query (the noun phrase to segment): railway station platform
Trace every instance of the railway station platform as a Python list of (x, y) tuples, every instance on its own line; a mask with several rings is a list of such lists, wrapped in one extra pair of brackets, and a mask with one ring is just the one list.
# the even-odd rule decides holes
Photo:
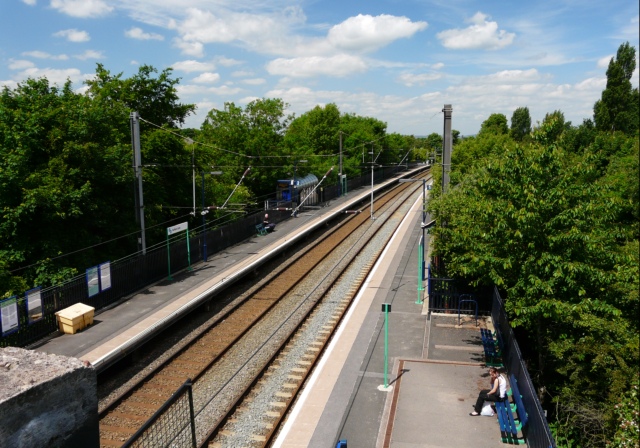
[[(338, 440), (346, 440), (350, 447), (472, 447), (477, 448), (502, 446), (496, 418), (472, 417), (468, 415), (480, 389), (487, 388), (489, 380), (477, 329), (465, 325), (456, 329), (457, 315), (428, 315), (426, 305), (417, 304), (417, 249), (420, 236), (421, 208), (418, 199), (383, 253), (304, 390), (274, 444), (279, 447), (335, 447)], [(250, 269), (257, 258), (290, 242), (297, 234), (329, 218), (332, 213), (339, 213), (359, 196), (368, 197), (371, 189), (364, 189), (331, 202), (331, 206), (301, 213), (296, 217), (278, 224), (274, 233), (253, 238), (209, 257), (209, 261), (193, 266), (193, 270), (174, 274), (174, 281), (163, 281), (151, 286), (118, 306), (97, 314), (93, 326), (73, 335), (66, 334), (44, 342), (35, 350), (78, 358), (92, 363), (98, 369), (107, 367), (109, 358), (120, 351), (133, 350), (126, 344), (134, 338), (140, 340), (158, 323), (169, 320), (200, 295), (226, 280), (240, 269)], [(380, 311), (382, 303), (390, 303), (388, 349), (388, 388), (384, 388), (384, 314)]]
[[(484, 367), (484, 355), (474, 318), (462, 317), (458, 327), (458, 314), (428, 314), (427, 303), (418, 304), (417, 267), (421, 216), (420, 201), (413, 207), (374, 267), (351, 308), (290, 413), (287, 422), (276, 439), (274, 446), (290, 448), (313, 447), (335, 447), (338, 441), (345, 440), (348, 447), (435, 448), (463, 447), (486, 448), (503, 446), (496, 417), (469, 416), (480, 390), (489, 388), (488, 368)], [(384, 380), (385, 315), (381, 310), (384, 302), (392, 305), (388, 317), (388, 360), (387, 389)]]

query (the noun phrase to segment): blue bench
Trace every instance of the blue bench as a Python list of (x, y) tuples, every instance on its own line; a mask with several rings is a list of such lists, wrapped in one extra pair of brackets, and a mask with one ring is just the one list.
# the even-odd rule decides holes
[(263, 224), (258, 224), (255, 226), (258, 236), (263, 236), (267, 234), (268, 233), (266, 228), (265, 228)]
[(497, 342), (494, 338), (490, 330), (481, 328), (481, 337), (487, 366), (499, 367), (503, 367), (503, 363), (501, 362), (502, 352)]
[(496, 402), (496, 409), (503, 443), (518, 444), (526, 444), (524, 438), (518, 435), (526, 425), (528, 418), (517, 384), (515, 376), (511, 374), (510, 378), (511, 392), (511, 396), (514, 402), (511, 404), (506, 400), (502, 402)]

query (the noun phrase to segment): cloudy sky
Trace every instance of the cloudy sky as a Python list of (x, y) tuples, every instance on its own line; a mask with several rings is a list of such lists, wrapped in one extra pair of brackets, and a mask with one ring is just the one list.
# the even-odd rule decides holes
[[(255, 98), (281, 98), (290, 105), (287, 112), (299, 115), (319, 104), (336, 103), (341, 111), (387, 121), (389, 132), (419, 135), (442, 131), (442, 105), (453, 104), (453, 127), (464, 135), (475, 134), (490, 113), (504, 113), (509, 119), (514, 109), (527, 105), (534, 122), (543, 120), (545, 113), (560, 109), (575, 125), (592, 116), (592, 108), (605, 86), (607, 64), (620, 45), (627, 41), (639, 48), (639, 6), (636, 0), (534, 0), (529, 2), (452, 0), (379, 0), (373, 1), (293, 0), (0, 0), (0, 84), (12, 88), (29, 77), (45, 77), (59, 85), (69, 78), (77, 90), (83, 90), (83, 81), (93, 76), (97, 62), (113, 73), (127, 77), (137, 72), (139, 64), (149, 64), (160, 70), (171, 66), (180, 79), (180, 101), (197, 104), (198, 112), (187, 121), (187, 127), (199, 127), (210, 109), (223, 108), (226, 101), (243, 106)], [(638, 69), (632, 83), (638, 86)]]

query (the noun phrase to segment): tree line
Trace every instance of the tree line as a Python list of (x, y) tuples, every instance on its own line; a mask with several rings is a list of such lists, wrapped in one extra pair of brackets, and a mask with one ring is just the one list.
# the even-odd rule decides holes
[(640, 313), (639, 302), (639, 121), (640, 95), (630, 82), (636, 64), (635, 51), (628, 43), (621, 45), (608, 67), (606, 88), (594, 106), (594, 116), (576, 127), (566, 120), (561, 110), (549, 113), (533, 128), (527, 107), (515, 109), (509, 128), (506, 116), (494, 113), (484, 122), (478, 135), (461, 141), (453, 150), (449, 188), (444, 196), (436, 180), (429, 209), (439, 224), (434, 231), (433, 254), (444, 261), (444, 274), (477, 285), (497, 285), (505, 299), (505, 306), (538, 391), (559, 447), (638, 447), (638, 410)]
[[(171, 68), (161, 71), (144, 64), (130, 79), (113, 73), (98, 63), (95, 77), (87, 82), (84, 93), (76, 92), (69, 81), (61, 87), (51, 85), (46, 78), (28, 79), (12, 89), (3, 87), (0, 97), (0, 299), (20, 294), (34, 286), (51, 287), (83, 273), (86, 268), (107, 260), (115, 261), (139, 251), (140, 225), (136, 222), (135, 191), (130, 115), (134, 110), (140, 114), (141, 148), (147, 246), (164, 243), (166, 227), (187, 220), (191, 229), (202, 230), (201, 207), (221, 207), (229, 198), (227, 210), (212, 210), (207, 216), (208, 228), (262, 208), (264, 200), (275, 195), (277, 180), (314, 173), (319, 178), (334, 165), (329, 183), (336, 183), (342, 146), (343, 173), (349, 178), (364, 173), (373, 151), (383, 167), (427, 159), (427, 147), (442, 139), (436, 134), (429, 140), (387, 132), (386, 122), (341, 111), (335, 104), (320, 105), (299, 116), (287, 113), (288, 105), (280, 99), (269, 98), (257, 99), (242, 107), (230, 102), (208, 112), (200, 129), (180, 128), (196, 106), (181, 103), (177, 91), (180, 79), (173, 76)], [(229, 197), (249, 165), (252, 169), (234, 193)]]

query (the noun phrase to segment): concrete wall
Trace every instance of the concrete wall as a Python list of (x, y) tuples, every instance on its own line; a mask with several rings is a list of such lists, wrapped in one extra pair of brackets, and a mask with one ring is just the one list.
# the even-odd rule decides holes
[(96, 372), (92, 367), (86, 366), (78, 359), (21, 349), (12, 347), (0, 348), (0, 448), (65, 447), (99, 447), (98, 405)]

